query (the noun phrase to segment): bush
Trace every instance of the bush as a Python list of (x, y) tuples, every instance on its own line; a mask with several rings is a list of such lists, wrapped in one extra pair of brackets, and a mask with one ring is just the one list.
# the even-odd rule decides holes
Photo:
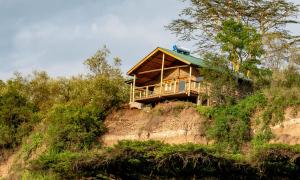
[(35, 109), (31, 103), (29, 103), (27, 99), (19, 94), (16, 90), (10, 90), (0, 96), (0, 148), (3, 147), (7, 148), (16, 146), (21, 142), (22, 138), (30, 132), (34, 124), (33, 120), (33, 116)]
[(42, 177), (46, 176), (46, 178), (49, 174), (53, 176), (57, 179), (66, 179), (67, 176), (69, 180), (72, 177), (76, 176), (76, 175), (73, 171), (75, 165), (74, 163), (81, 158), (81, 154), (67, 151), (58, 153), (54, 151), (51, 151), (47, 153), (39, 156), (38, 159), (31, 161), (30, 164), (29, 172), (33, 172), (35, 174), (30, 174), (30, 176), (42, 176)]
[(38, 159), (31, 162), (29, 168), (31, 171), (38, 172), (51, 172), (59, 175), (60, 178), (65, 179), (80, 179), (84, 177), (113, 177), (117, 179), (139, 179), (145, 177), (185, 177), (184, 175), (192, 176), (192, 174), (202, 175), (211, 175), (221, 169), (225, 170), (225, 167), (233, 165), (234, 160), (227, 160), (222, 157), (215, 157), (213, 154), (214, 151), (212, 147), (192, 144), (178, 145), (170, 145), (155, 141), (147, 141), (143, 142), (135, 141), (122, 141), (114, 147), (101, 152), (97, 151), (86, 153), (72, 153), (68, 152), (62, 153), (50, 153), (39, 157)]
[(300, 159), (299, 152), (299, 146), (277, 145), (272, 145), (264, 146), (256, 150), (252, 155), (251, 159), (247, 161), (246, 156), (238, 154), (217, 154), (214, 146), (204, 146), (193, 144), (173, 145), (165, 144), (155, 141), (146, 141), (142, 142), (136, 141), (121, 141), (112, 148), (104, 149), (101, 151), (93, 151), (78, 153), (65, 152), (61, 153), (51, 152), (41, 156), (38, 159), (31, 161), (29, 168), (30, 171), (41, 175), (46, 174), (56, 175), (60, 179), (79, 179), (92, 178), (132, 179), (163, 179), (180, 178), (184, 179), (197, 178), (201, 179), (206, 177), (220, 179), (259, 179), (284, 177), (291, 178), (299, 177)]
[(284, 177), (289, 177), (292, 179), (296, 179), (300, 177), (300, 146), (298, 145), (290, 146), (292, 145), (280, 144), (266, 144), (262, 146), (259, 146), (261, 147), (255, 149), (254, 153), (252, 155), (252, 162), (256, 164), (257, 164), (257, 168), (262, 172), (264, 172), (264, 174), (269, 175), (279, 174)]
[(277, 123), (282, 121), (284, 118), (284, 112), (286, 108), (291, 107), (296, 107), (300, 105), (300, 88), (295, 87), (293, 88), (284, 88), (274, 87), (274, 88), (266, 90), (265, 89), (265, 93), (268, 97), (268, 102), (267, 106), (266, 106), (262, 116), (263, 123), (266, 125), (273, 124), (273, 125)]
[(76, 150), (89, 149), (93, 144), (97, 138), (99, 136), (104, 133), (105, 129), (101, 118), (104, 112), (99, 111), (99, 113), (92, 108), (88, 107), (80, 107), (69, 105), (59, 105), (55, 107), (48, 113), (49, 126), (47, 134), (48, 143), (53, 150), (61, 151), (66, 150)]
[(228, 148), (235, 151), (239, 149), (243, 143), (251, 139), (250, 134), (250, 117), (253, 112), (259, 107), (266, 105), (267, 101), (266, 97), (261, 93), (257, 93), (253, 95), (246, 98), (242, 100), (236, 105), (216, 107), (208, 109), (198, 108), (199, 113), (205, 113), (206, 117), (213, 119), (213, 121), (210, 126), (207, 127), (207, 133), (208, 137), (212, 138), (219, 144), (224, 144)]
[(273, 136), (272, 132), (269, 126), (265, 126), (252, 138), (251, 143), (254, 149), (255, 148), (256, 148), (262, 145), (263, 145), (269, 141)]

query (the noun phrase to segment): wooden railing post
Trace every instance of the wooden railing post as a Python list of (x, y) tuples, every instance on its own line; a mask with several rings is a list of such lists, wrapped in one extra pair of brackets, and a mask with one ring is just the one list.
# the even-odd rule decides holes
[(162, 91), (163, 79), (164, 65), (165, 58), (165, 54), (163, 52), (162, 58), (162, 62), (161, 75), (160, 89), (160, 97), (162, 95)]
[(146, 97), (148, 97), (149, 89), (148, 85), (147, 87), (146, 85)]

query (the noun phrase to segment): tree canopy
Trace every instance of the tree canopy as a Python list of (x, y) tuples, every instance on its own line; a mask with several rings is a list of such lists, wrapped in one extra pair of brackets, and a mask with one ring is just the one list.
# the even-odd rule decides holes
[(295, 19), (298, 12), (298, 5), (295, 4), (286, 0), (215, 0), (209, 1), (205, 0), (183, 0), (189, 3), (188, 7), (182, 10), (178, 19), (173, 20), (170, 24), (165, 27), (180, 37), (180, 40), (189, 41), (194, 41), (198, 47), (198, 51), (202, 52), (219, 50), (221, 48), (215, 44), (215, 38), (222, 29), (223, 22), (230, 19), (240, 22), (247, 26), (252, 26), (261, 34), (265, 51), (266, 53), (263, 57), (263, 63), (267, 66), (274, 68), (274, 62), (279, 60), (275, 58), (280, 53), (280, 66), (288, 58), (290, 53), (286, 51), (300, 39), (296, 36), (294, 36), (286, 29), (286, 25), (291, 24), (298, 23)]
[(262, 43), (261, 39), (261, 35), (256, 32), (255, 28), (248, 26), (244, 25), (240, 22), (237, 22), (232, 19), (222, 22), (222, 27), (221, 31), (217, 34), (216, 39), (217, 42), (220, 43), (221, 49), (222, 51), (227, 53), (228, 59), (233, 65), (234, 70), (237, 72), (242, 72), (249, 77), (250, 73), (248, 73), (257, 69), (257, 64), (260, 64), (260, 58), (263, 53)]

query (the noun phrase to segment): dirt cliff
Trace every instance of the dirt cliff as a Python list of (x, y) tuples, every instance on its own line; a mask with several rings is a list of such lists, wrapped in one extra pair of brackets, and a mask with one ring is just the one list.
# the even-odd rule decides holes
[(153, 109), (147, 108), (141, 110), (125, 108), (113, 112), (105, 119), (105, 124), (109, 131), (101, 138), (105, 146), (110, 146), (116, 143), (120, 140), (159, 140), (167, 143), (178, 144), (191, 142), (192, 143), (200, 143), (205, 144), (209, 143), (203, 134), (204, 124), (204, 118), (197, 112), (193, 106), (193, 104), (181, 102), (170, 102), (156, 105)]
[(273, 132), (274, 137), (271, 141), (271, 143), (280, 143), (293, 145), (296, 144), (300, 144), (300, 107), (297, 108), (295, 112), (295, 108), (290, 108), (286, 109), (284, 117), (284, 121), (280, 122), (280, 123), (273, 126), (271, 126), (272, 134)]

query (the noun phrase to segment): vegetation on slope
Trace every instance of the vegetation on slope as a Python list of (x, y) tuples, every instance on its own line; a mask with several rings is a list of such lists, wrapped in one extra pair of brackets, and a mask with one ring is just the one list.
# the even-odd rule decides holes
[[(297, 109), (300, 105), (300, 87), (286, 88), (273, 87), (272, 89), (267, 89), (262, 92), (258, 92), (238, 102), (237, 104), (231, 105), (212, 107), (205, 107), (199, 106), (198, 110), (201, 114), (205, 115), (207, 119), (206, 132), (207, 136), (212, 139), (223, 148), (227, 148), (228, 150), (237, 151), (246, 143), (251, 141), (253, 146), (261, 145), (269, 141), (272, 137), (272, 133), (270, 129), (270, 125), (274, 125), (284, 120), (284, 116), (285, 110), (289, 107), (294, 107), (294, 113), (297, 114)], [(256, 134), (251, 133), (251, 119), (255, 112), (259, 112), (261, 116), (255, 117)]]
[(27, 135), (32, 129), (34, 125), (38, 119), (35, 115), (36, 110), (33, 104), (29, 102), (27, 98), (23, 96), (14, 89), (10, 89), (2, 94), (0, 97), (0, 148), (13, 148), (21, 143), (23, 137)]
[[(0, 81), (0, 153), (9, 150), (21, 149), (12, 169), (12, 178), (35, 179), (114, 178), (192, 177), (215, 176), (226, 178), (228, 174), (240, 177), (285, 177), (292, 178), (299, 177), (300, 155), (299, 146), (277, 145), (266, 144), (272, 136), (269, 126), (282, 121), (284, 117), (284, 110), (289, 107), (297, 108), (300, 104), (299, 48), (294, 37), (281, 27), (292, 21), (289, 18), (298, 12), (297, 5), (283, 1), (273, 3), (269, 1), (251, 1), (252, 5), (250, 9), (246, 1), (235, 2), (235, 4), (213, 1), (214, 5), (202, 0), (197, 1), (191, 0), (191, 6), (182, 12), (190, 19), (178, 19), (167, 27), (187, 40), (192, 39), (198, 40), (199, 49), (211, 50), (215, 53), (206, 54), (204, 58), (214, 66), (204, 76), (210, 80), (212, 91), (210, 95), (214, 100), (216, 106), (211, 108), (198, 107), (199, 112), (207, 116), (207, 136), (214, 141), (213, 145), (206, 146), (189, 144), (185, 145), (169, 145), (158, 142), (139, 142), (123, 141), (112, 148), (103, 148), (97, 138), (105, 132), (103, 121), (112, 108), (117, 108), (127, 101), (128, 88), (120, 70), (120, 58), (114, 58), (115, 64), (111, 66), (107, 60), (110, 51), (105, 47), (90, 58), (84, 61), (91, 73), (70, 78), (51, 78), (44, 72), (35, 72), (32, 76), (24, 77), (18, 74), (7, 82)], [(241, 77), (249, 76), (253, 81), (253, 94), (246, 94), (247, 98), (237, 96), (236, 91)], [(258, 111), (260, 116), (254, 120), (259, 132), (252, 134), (251, 128), (252, 115)], [(181, 107), (177, 109), (169, 109), (169, 113), (180, 111)], [(267, 17), (265, 24), (261, 22), (262, 17)], [(210, 37), (203, 40), (210, 44), (200, 42), (206, 37)], [(221, 72), (211, 71), (222, 68)], [(242, 147), (249, 147), (245, 151)], [(262, 63), (266, 69), (261, 68)]]
[[(16, 171), (23, 171), (25, 163), (35, 154), (39, 155), (45, 153), (57, 153), (86, 151), (96, 146), (99, 146), (98, 137), (105, 132), (103, 121), (112, 108), (116, 108), (127, 101), (127, 97), (128, 90), (120, 71), (118, 65), (110, 65), (107, 60), (108, 54), (106, 47), (96, 53), (97, 54), (86, 61), (92, 74), (85, 75), (81, 75), (67, 79), (65, 78), (52, 79), (44, 72), (35, 72), (32, 77), (23, 77), (17, 73), (16, 77), (6, 82), (1, 83), (0, 94), (0, 154), (10, 150), (18, 149), (21, 144), (20, 162), (15, 163)], [(5, 160), (5, 156), (0, 160)], [(90, 64), (91, 61), (95, 62)]]
[[(251, 154), (250, 158), (243, 155), (221, 153), (213, 146), (208, 146), (191, 144), (179, 145), (169, 145), (154, 141), (141, 142), (131, 141), (122, 141), (112, 148), (80, 153), (73, 153), (69, 152), (44, 154), (37, 159), (32, 161), (26, 174), (25, 177), (30, 179), (32, 178), (50, 176), (60, 179), (89, 178), (89, 177), (138, 179), (143, 178), (170, 178), (174, 177), (191, 178), (211, 177), (222, 178), (258, 178), (267, 177), (286, 177), (293, 178), (299, 176), (300, 160), (300, 150), (299, 146), (289, 147), (285, 146), (281, 147), (275, 146), (265, 146)], [(246, 157), (250, 160), (245, 161)]]

